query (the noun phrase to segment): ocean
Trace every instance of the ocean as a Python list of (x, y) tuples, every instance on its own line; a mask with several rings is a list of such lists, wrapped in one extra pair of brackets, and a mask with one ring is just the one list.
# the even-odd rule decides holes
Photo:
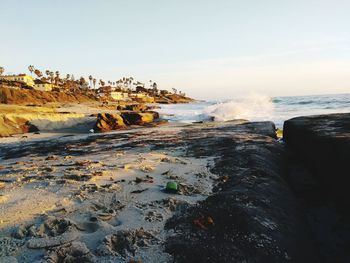
[(248, 96), (234, 99), (219, 101), (200, 101), (188, 104), (178, 104), (164, 105), (158, 110), (162, 117), (172, 122), (183, 122), (187, 123), (210, 120), (219, 121), (227, 121), (235, 119), (245, 119), (251, 121), (273, 121), (277, 128), (282, 128), (284, 121), (294, 117), (312, 115), (350, 112), (350, 94), (324, 95), (302, 96), (278, 97), (269, 97), (255, 94)]

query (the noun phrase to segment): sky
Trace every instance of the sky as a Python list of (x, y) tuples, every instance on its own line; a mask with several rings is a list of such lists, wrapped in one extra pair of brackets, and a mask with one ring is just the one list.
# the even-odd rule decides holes
[(76, 77), (92, 75), (98, 79), (110, 80), (114, 81), (122, 77), (132, 76), (136, 79), (146, 82), (150, 80), (156, 81), (160, 89), (176, 88), (195, 98), (202, 99), (227, 99), (250, 93), (255, 93), (272, 96), (350, 93), (350, 0), (172, 0), (56, 0), (0, 0), (0, 19), (1, 25), (0, 48), (0, 65), (5, 68), (5, 73), (27, 72), (27, 66), (31, 64), (42, 70), (59, 70), (62, 74), (71, 73)]

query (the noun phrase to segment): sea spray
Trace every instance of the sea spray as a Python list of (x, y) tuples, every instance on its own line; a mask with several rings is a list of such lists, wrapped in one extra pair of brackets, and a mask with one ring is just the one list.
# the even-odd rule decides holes
[(227, 121), (236, 119), (255, 120), (265, 120), (270, 119), (272, 115), (274, 110), (274, 106), (272, 101), (269, 97), (261, 95), (254, 94), (248, 96), (237, 99), (215, 104), (207, 107), (203, 110), (203, 114), (212, 118), (216, 121)]
[(213, 119), (217, 121), (225, 121), (235, 119), (246, 119), (250, 121), (273, 121), (278, 128), (282, 128), (284, 121), (293, 117), (311, 115), (350, 112), (350, 94), (326, 95), (303, 96), (285, 97), (276, 97), (272, 98), (262, 95), (253, 94), (245, 97), (238, 97), (234, 99), (219, 102), (217, 101), (198, 101), (187, 104), (177, 104), (161, 105), (159, 112), (162, 116), (170, 121), (190, 123), (196, 121), (208, 121)]

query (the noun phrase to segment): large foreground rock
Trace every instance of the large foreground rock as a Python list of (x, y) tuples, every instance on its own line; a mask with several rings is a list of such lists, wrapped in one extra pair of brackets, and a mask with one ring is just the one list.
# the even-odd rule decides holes
[(98, 114), (96, 124), (95, 123), (94, 130), (96, 131), (105, 132), (115, 130), (127, 128), (122, 117), (118, 114), (116, 114), (102, 113)]
[(102, 113), (98, 114), (96, 123), (93, 129), (98, 132), (104, 132), (116, 130), (124, 129), (132, 125), (145, 125), (150, 124), (154, 122), (159, 118), (159, 113), (151, 111), (145, 112), (140, 112), (126, 111), (120, 114), (116, 114)]
[(131, 111), (127, 112), (123, 112), (121, 115), (124, 121), (127, 125), (143, 125), (148, 124), (153, 122), (157, 119), (159, 118), (159, 114), (156, 112), (150, 112), (152, 111), (146, 112), (136, 112)]
[(306, 165), (312, 173), (315, 178), (320, 182), (323, 187), (323, 196), (327, 199), (335, 201), (338, 207), (342, 207), (346, 209), (350, 203), (350, 190), (349, 192), (350, 179), (350, 113), (336, 114), (314, 116), (293, 118), (285, 122), (284, 127), (284, 139), (287, 144)]
[(175, 232), (167, 241), (166, 248), (169, 253), (173, 254), (176, 262), (318, 262), (317, 253), (314, 249), (303, 212), (286, 182), (286, 155), (283, 145), (276, 141), (274, 125), (269, 122), (239, 124), (235, 125), (188, 130), (185, 136), (188, 147), (188, 154), (198, 157), (203, 156), (214, 156), (214, 163), (211, 172), (220, 176), (219, 183), (214, 194), (209, 197), (198, 205), (184, 207), (172, 218), (166, 224), (167, 229), (171, 229)]

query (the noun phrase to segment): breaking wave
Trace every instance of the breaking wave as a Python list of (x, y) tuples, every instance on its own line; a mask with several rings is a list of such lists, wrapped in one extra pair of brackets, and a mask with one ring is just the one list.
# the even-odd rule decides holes
[(271, 98), (267, 96), (256, 94), (219, 102), (217, 101), (206, 101), (184, 104), (162, 105), (159, 113), (165, 118), (171, 121), (187, 123), (197, 121), (205, 121), (209, 120), (220, 121), (228, 121), (236, 119), (245, 119), (251, 121), (273, 121), (277, 127), (282, 128), (284, 121), (293, 117), (310, 115), (346, 112), (350, 112), (350, 94), (324, 95), (303, 96), (283, 97), (277, 97)]
[(212, 118), (216, 121), (227, 121), (237, 119), (243, 119), (253, 121), (270, 119), (268, 118), (273, 115), (274, 107), (273, 100), (269, 97), (255, 94), (235, 100), (232, 100), (208, 106), (203, 110), (203, 114)]

